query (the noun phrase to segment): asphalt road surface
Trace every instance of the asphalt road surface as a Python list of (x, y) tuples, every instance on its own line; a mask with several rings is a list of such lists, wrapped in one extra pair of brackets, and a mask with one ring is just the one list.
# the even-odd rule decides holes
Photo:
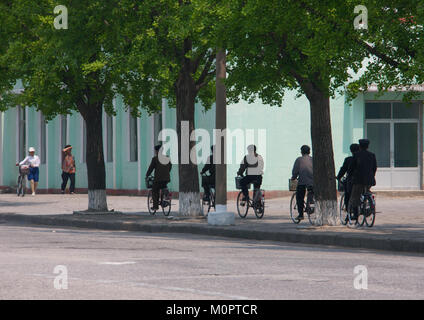
[(156, 234), (69, 229), (56, 229), (37, 227), (27, 227), (2, 224), (0, 228), (0, 299), (220, 299), (424, 299), (424, 257), (419, 255), (406, 255), (395, 253), (298, 245), (260, 241), (239, 240), (181, 234)]

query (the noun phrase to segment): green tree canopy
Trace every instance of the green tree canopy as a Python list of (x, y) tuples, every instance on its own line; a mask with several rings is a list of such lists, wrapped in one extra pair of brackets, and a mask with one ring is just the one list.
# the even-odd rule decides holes
[[(356, 4), (352, 0), (341, 3), (337, 1), (300, 0), (292, 1), (264, 0), (233, 0), (228, 2), (230, 14), (223, 17), (223, 30), (227, 31), (225, 35), (225, 46), (229, 51), (229, 77), (227, 82), (231, 101), (237, 101), (242, 98), (250, 102), (260, 99), (266, 104), (282, 106), (285, 90), (296, 90), (299, 95), (305, 94), (311, 105), (311, 134), (314, 163), (314, 192), (317, 202), (317, 224), (337, 224), (337, 201), (334, 174), (335, 170), (334, 166), (330, 114), (330, 97), (334, 97), (338, 91), (343, 91), (346, 82), (351, 78), (351, 74), (360, 70), (363, 60), (371, 54), (356, 41), (358, 31), (354, 29), (353, 22), (355, 17), (354, 8)], [(334, 25), (334, 20), (340, 21)]]

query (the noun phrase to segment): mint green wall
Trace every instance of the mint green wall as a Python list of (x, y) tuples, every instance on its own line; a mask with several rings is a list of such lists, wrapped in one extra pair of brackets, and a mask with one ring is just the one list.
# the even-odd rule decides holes
[[(266, 145), (261, 145), (256, 141), (244, 141), (241, 150), (232, 149), (227, 159), (232, 161), (227, 168), (227, 187), (229, 191), (235, 191), (234, 178), (239, 166), (239, 161), (246, 151), (247, 145), (253, 142), (257, 145), (259, 154), (264, 155), (265, 165), (265, 173), (262, 187), (266, 190), (288, 190), (287, 181), (290, 177), (293, 163), (300, 153), (300, 146), (304, 144), (311, 145), (309, 101), (305, 97), (295, 98), (295, 92), (287, 92), (282, 108), (266, 106), (259, 101), (252, 104), (243, 101), (227, 107), (227, 126), (230, 131), (253, 129), (256, 139), (260, 129), (266, 130)], [(114, 163), (106, 163), (106, 181), (108, 189), (145, 189), (144, 177), (153, 154), (152, 117), (144, 111), (138, 121), (140, 135), (138, 140), (139, 162), (129, 162), (129, 116), (125, 109), (121, 98), (117, 97), (115, 101), (116, 115), (114, 119), (114, 133), (115, 144)], [(350, 103), (346, 101), (345, 96), (338, 96), (330, 101), (335, 168), (337, 172), (345, 157), (350, 154), (349, 145), (364, 136), (364, 105), (366, 100), (400, 100), (402, 95), (395, 93), (388, 93), (377, 99), (372, 92), (359, 96)], [(18, 171), (15, 165), (17, 158), (17, 109), (13, 108), (2, 114), (2, 137), (3, 141), (2, 160), (2, 185), (15, 186)], [(61, 165), (60, 161), (61, 141), (60, 119), (58, 116), (47, 124), (47, 164), (40, 167), (40, 188), (59, 189), (61, 182)], [(73, 145), (73, 153), (76, 159), (77, 168), (76, 187), (87, 188), (86, 164), (82, 162), (82, 117), (76, 113), (69, 116), (68, 127), (68, 143)], [(33, 145), (39, 152), (40, 148), (39, 126), (40, 122), (39, 114), (34, 108), (27, 108), (27, 148)], [(200, 104), (196, 104), (195, 115), (195, 127), (207, 129), (212, 140), (215, 124), (215, 105), (206, 113)], [(165, 103), (163, 115), (164, 128), (176, 128), (176, 111)], [(171, 182), (169, 186), (172, 191), (178, 190), (178, 165), (174, 164), (171, 174)], [(105, 155), (106, 159), (106, 136), (104, 135)], [(199, 173), (204, 164), (199, 164)], [(420, 99), (424, 99), (424, 94)]]

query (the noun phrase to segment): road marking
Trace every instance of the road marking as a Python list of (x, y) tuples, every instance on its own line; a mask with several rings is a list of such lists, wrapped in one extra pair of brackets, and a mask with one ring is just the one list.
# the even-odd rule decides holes
[[(156, 289), (168, 291), (173, 291), (186, 292), (200, 295), (199, 294), (211, 296), (216, 296), (228, 299), (235, 300), (256, 300), (256, 298), (242, 296), (213, 291), (208, 291), (191, 288), (178, 287), (166, 286), (151, 284), (144, 282), (134, 281), (111, 280), (105, 279), (91, 279), (73, 278), (69, 277), (68, 281), (75, 280), (82, 281), (86, 283), (89, 282), (101, 284), (108, 284), (123, 285)], [(46, 278), (54, 278), (53, 276), (45, 274), (30, 274), (34, 276)]]
[(130, 261), (127, 261), (123, 262), (101, 262), (98, 264), (105, 265), (123, 265), (134, 264), (137, 262)]

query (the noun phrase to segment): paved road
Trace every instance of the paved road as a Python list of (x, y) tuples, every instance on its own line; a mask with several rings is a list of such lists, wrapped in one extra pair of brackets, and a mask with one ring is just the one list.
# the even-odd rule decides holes
[[(424, 257), (420, 256), (296, 245), (261, 241), (231, 240), (222, 238), (187, 235), (164, 234), (156, 235), (140, 233), (87, 230), (24, 227), (2, 224), (0, 228), (0, 299), (244, 299), (424, 299)], [(358, 265), (366, 265), (368, 272), (368, 290), (358, 290), (354, 289), (354, 268)], [(58, 290), (54, 288), (54, 268), (58, 265), (66, 266), (68, 273), (68, 290)]]

